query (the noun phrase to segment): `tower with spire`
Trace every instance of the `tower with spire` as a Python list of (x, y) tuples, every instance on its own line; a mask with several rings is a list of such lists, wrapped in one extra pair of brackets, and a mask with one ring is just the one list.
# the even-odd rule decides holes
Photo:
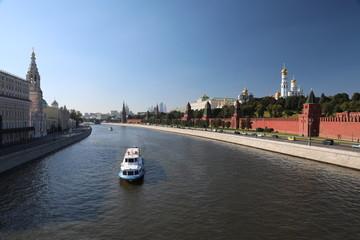
[(281, 87), (281, 97), (285, 98), (287, 97), (288, 89), (288, 84), (287, 77), (288, 71), (287, 71), (285, 63), (284, 64), (283, 69), (281, 71), (282, 76)]
[(190, 103), (188, 103), (186, 107), (186, 109), (184, 115), (183, 120), (188, 121), (190, 121), (192, 118), (192, 112)]
[(121, 122), (123, 123), (127, 123), (126, 111), (125, 104), (123, 101), (123, 106), (121, 114)]
[(34, 137), (39, 137), (46, 136), (46, 119), (44, 113), (43, 114), (42, 97), (43, 97), (42, 92), (40, 85), (40, 75), (37, 67), (34, 48), (31, 55), (31, 60), (28, 71), (26, 75), (26, 81), (30, 82), (29, 97), (31, 101), (30, 116), (31, 126), (34, 127)]
[(316, 99), (313, 90), (311, 89), (310, 93), (307, 98), (307, 100), (303, 106), (302, 114), (300, 115), (299, 116), (299, 135), (310, 137), (308, 136), (319, 136), (320, 122), (320, 117), (322, 117), (321, 112), (321, 105), (316, 102)]
[(235, 104), (233, 105), (235, 106), (234, 113), (231, 119), (231, 127), (235, 129), (239, 129), (240, 125), (241, 111), (240, 105), (241, 105), (239, 101), (240, 100), (236, 100)]

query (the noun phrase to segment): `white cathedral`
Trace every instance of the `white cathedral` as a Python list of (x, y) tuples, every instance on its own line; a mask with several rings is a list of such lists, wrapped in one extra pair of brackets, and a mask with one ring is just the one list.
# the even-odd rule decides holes
[(284, 66), (282, 70), (281, 71), (282, 76), (281, 85), (281, 92), (279, 93), (280, 92), (275, 93), (275, 98), (277, 99), (280, 97), (285, 98), (289, 96), (303, 96), (303, 88), (302, 90), (299, 85), (299, 88), (296, 83), (297, 83), (297, 80), (295, 79), (295, 75), (293, 75), (293, 79), (290, 81), (291, 85), (290, 84), (290, 89), (289, 91), (288, 85), (288, 81), (287, 74), (288, 76), (288, 71), (286, 68), (285, 63)]

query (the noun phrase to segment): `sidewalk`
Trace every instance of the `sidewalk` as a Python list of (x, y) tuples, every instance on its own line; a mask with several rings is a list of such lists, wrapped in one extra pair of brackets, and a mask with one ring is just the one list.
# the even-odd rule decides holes
[(53, 133), (41, 138), (36, 138), (28, 140), (24, 142), (11, 144), (3, 146), (0, 147), (0, 156), (2, 156), (16, 152), (45, 144), (53, 141), (54, 142), (60, 139), (68, 137), (74, 136), (83, 132), (83, 130), (87, 128), (88, 127), (78, 127), (72, 133), (64, 132), (57, 133)]

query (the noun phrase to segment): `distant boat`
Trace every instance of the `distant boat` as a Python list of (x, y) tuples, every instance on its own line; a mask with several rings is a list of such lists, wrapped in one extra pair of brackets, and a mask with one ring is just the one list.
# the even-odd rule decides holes
[(110, 131), (113, 131), (113, 128), (111, 126), (107, 129)]
[(125, 153), (124, 158), (121, 164), (120, 169), (119, 176), (121, 179), (125, 179), (129, 181), (131, 181), (142, 178), (144, 176), (145, 172), (144, 165), (144, 161), (141, 155), (140, 154), (140, 150), (137, 146), (132, 148), (128, 148)]

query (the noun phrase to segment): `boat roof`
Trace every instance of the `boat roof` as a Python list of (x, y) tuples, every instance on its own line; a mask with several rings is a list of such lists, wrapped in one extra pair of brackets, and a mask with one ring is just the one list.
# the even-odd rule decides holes
[(131, 147), (133, 148), (129, 148), (126, 150), (125, 157), (126, 158), (135, 158), (140, 156), (140, 149), (137, 147)]

